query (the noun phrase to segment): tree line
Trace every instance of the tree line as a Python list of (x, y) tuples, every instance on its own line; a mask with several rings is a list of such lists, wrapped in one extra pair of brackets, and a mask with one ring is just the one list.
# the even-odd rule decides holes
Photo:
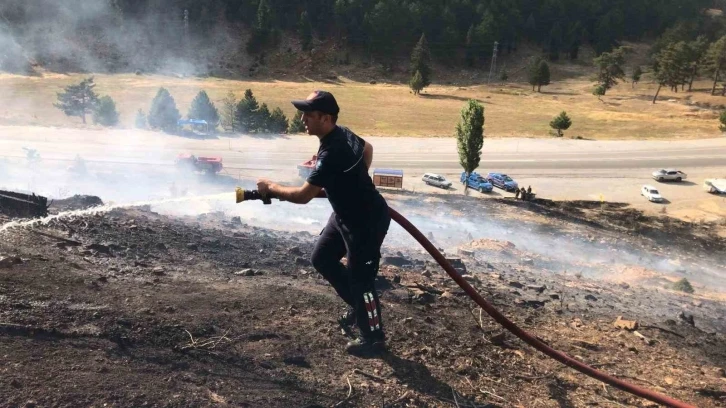
[[(305, 131), (300, 112), (290, 121), (278, 106), (271, 111), (267, 104), (258, 102), (251, 89), (246, 89), (243, 99), (237, 100), (234, 94), (231, 90), (222, 101), (221, 113), (204, 90), (199, 91), (191, 103), (187, 116), (188, 119), (203, 120), (208, 124), (207, 130), (214, 132), (221, 125), (224, 130), (233, 132), (282, 134), (287, 133), (300, 133)], [(100, 97), (94, 90), (95, 85), (93, 77), (82, 80), (79, 84), (73, 84), (65, 87), (63, 92), (57, 93), (57, 102), (53, 104), (67, 115), (81, 118), (85, 125), (87, 115), (92, 115), (94, 124), (105, 126), (116, 126), (119, 121), (119, 115), (116, 109), (116, 104), (110, 96)], [(135, 128), (149, 128), (175, 134), (179, 129), (179, 121), (182, 117), (171, 93), (161, 86), (151, 102), (150, 108), (147, 115), (142, 109), (138, 110), (135, 120)]]
[[(510, 53), (524, 42), (538, 44), (549, 60), (578, 58), (580, 48), (584, 45), (592, 46), (599, 54), (619, 45), (622, 40), (636, 41), (645, 38), (656, 38), (669, 28), (681, 24), (688, 30), (701, 30), (712, 41), (724, 32), (724, 18), (708, 16), (705, 10), (713, 5), (713, 0), (452, 0), (446, 2), (429, 0), (241, 0), (112, 0), (102, 16), (78, 22), (76, 29), (90, 32), (98, 24), (102, 30), (112, 27), (144, 27), (144, 35), (167, 47), (185, 48), (182, 34), (195, 38), (206, 38), (211, 30), (220, 25), (248, 27), (252, 34), (248, 39), (247, 50), (254, 53), (261, 52), (278, 44), (282, 33), (298, 36), (303, 50), (311, 49), (317, 41), (335, 40), (378, 57), (396, 56), (409, 51), (424, 32), (431, 48), (432, 57), (441, 63), (478, 65), (492, 56), (494, 42), (498, 43), (499, 52)], [(10, 30), (19, 33), (37, 17), (67, 16), (63, 8), (79, 6), (80, 0), (37, 0), (38, 6), (29, 8), (24, 0), (7, 0), (0, 4), (0, 14)]]

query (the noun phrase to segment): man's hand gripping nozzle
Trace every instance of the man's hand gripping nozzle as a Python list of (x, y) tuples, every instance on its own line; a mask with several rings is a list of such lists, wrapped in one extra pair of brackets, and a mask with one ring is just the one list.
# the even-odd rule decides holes
[(236, 203), (240, 203), (244, 201), (260, 200), (266, 205), (271, 204), (271, 199), (276, 197), (268, 196), (270, 195), (264, 196), (256, 190), (244, 190), (239, 187), (237, 187), (235, 191), (236, 195)]

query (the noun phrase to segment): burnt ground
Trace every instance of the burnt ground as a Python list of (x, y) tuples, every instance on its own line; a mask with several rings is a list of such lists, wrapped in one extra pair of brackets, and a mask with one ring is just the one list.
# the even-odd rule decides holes
[[(350, 357), (342, 350), (347, 339), (334, 323), (343, 306), (327, 283), (313, 271), (308, 260), (315, 237), (307, 232), (292, 233), (263, 229), (221, 216), (173, 218), (140, 208), (54, 221), (41, 227), (11, 230), (0, 235), (0, 402), (1, 407), (152, 406), (328, 407), (339, 406), (412, 407), (493, 406), (511, 407), (656, 406), (604, 385), (557, 363), (505, 332), (477, 308), (443, 271), (414, 249), (387, 245), (378, 283), (390, 352), (375, 358)], [(553, 271), (548, 259), (528, 258), (509, 242), (480, 240), (460, 249), (468, 280), (507, 316), (554, 347), (615, 376), (703, 407), (726, 407), (726, 323), (724, 302), (647, 286), (610, 283)], [(514, 208), (523, 216), (545, 216), (559, 221), (553, 228), (618, 240), (624, 245), (653, 245), (665, 228), (660, 221), (619, 214), (616, 207), (595, 211), (577, 203), (554, 206), (507, 202), (491, 204), (490, 210), (504, 214)], [(675, 230), (669, 223), (667, 237), (688, 252), (712, 250), (723, 241), (700, 240), (713, 234), (696, 226)], [(639, 321), (637, 332), (614, 327), (617, 316)]]

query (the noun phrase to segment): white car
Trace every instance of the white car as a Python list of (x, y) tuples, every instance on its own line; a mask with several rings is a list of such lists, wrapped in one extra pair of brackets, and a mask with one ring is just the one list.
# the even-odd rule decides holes
[(453, 184), (442, 176), (437, 174), (427, 173), (421, 179), (427, 184), (446, 189), (450, 188)]
[(641, 195), (642, 195), (652, 202), (662, 202), (663, 198), (655, 187), (648, 185), (644, 185), (641, 189)]
[(686, 174), (679, 170), (673, 169), (661, 169), (653, 172), (652, 175), (653, 179), (660, 181), (675, 181), (679, 182), (683, 180), (687, 179), (687, 174)]
[(703, 184), (704, 190), (710, 193), (715, 194), (726, 194), (726, 179), (706, 179)]

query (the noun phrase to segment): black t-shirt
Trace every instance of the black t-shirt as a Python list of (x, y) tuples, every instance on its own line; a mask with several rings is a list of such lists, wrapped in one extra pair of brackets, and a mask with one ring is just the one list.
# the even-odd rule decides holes
[(308, 183), (324, 188), (332, 208), (344, 224), (353, 228), (365, 226), (380, 219), (387, 211), (387, 206), (385, 200), (376, 189), (368, 172), (363, 154), (365, 145), (365, 141), (347, 128), (337, 125), (334, 130), (322, 139), (318, 150), (316, 167), (307, 179)]

